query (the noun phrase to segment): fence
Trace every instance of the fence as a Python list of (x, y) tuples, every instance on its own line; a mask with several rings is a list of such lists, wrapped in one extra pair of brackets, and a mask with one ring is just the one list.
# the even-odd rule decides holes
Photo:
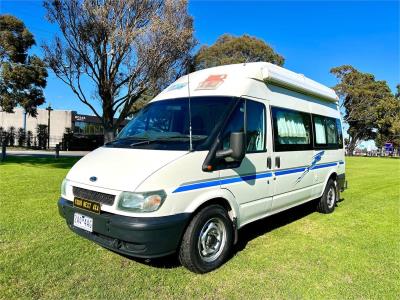
[(47, 135), (25, 135), (24, 137), (18, 136), (13, 136), (6, 132), (3, 132), (0, 136), (0, 146), (4, 145), (8, 147), (20, 147), (36, 149), (48, 149), (48, 146), (50, 146), (50, 149), (55, 149), (57, 144), (62, 144), (64, 139), (62, 136), (52, 136), (48, 137)]

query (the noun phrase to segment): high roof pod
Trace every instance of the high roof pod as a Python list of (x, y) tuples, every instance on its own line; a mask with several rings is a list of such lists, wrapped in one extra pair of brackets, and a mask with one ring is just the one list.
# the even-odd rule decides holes
[(260, 63), (262, 70), (262, 80), (266, 82), (283, 86), (289, 89), (312, 95), (336, 102), (338, 101), (338, 97), (335, 92), (331, 89), (321, 84), (306, 77), (302, 74), (297, 73), (283, 68), (270, 63)]
[(338, 101), (338, 97), (333, 90), (302, 75), (272, 64), (265, 62), (255, 62), (253, 63), (235, 64), (219, 66), (211, 68), (200, 70), (181, 77), (160, 93), (153, 101), (176, 98), (188, 97), (190, 91), (191, 97), (202, 96), (233, 96), (240, 97), (243, 95), (253, 95), (258, 92), (265, 93), (265, 95), (257, 94), (266, 98), (267, 88), (261, 88), (260, 83), (262, 82), (283, 87), (286, 89), (295, 91), (306, 94), (335, 103)]

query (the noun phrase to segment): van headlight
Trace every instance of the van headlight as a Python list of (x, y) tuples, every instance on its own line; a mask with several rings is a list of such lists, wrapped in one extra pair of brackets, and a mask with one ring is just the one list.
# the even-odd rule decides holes
[(158, 191), (141, 193), (123, 192), (120, 194), (118, 202), (118, 208), (122, 210), (134, 212), (152, 212), (157, 210), (161, 206), (164, 201), (166, 197), (166, 193), (162, 190)]
[(61, 189), (61, 196), (66, 197), (67, 195), (68, 180), (65, 177), (63, 181), (62, 180)]

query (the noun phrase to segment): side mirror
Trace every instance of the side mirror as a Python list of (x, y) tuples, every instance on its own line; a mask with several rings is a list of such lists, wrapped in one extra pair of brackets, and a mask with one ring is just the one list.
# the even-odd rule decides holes
[(218, 158), (224, 158), (229, 157), (233, 159), (235, 161), (242, 161), (245, 155), (245, 136), (244, 132), (232, 132), (230, 136), (230, 149), (217, 151), (216, 156)]

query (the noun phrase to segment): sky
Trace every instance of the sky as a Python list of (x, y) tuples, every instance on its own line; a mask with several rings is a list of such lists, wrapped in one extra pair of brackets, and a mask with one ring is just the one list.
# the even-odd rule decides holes
[[(400, 80), (399, 37), (400, 33), (399, 22), (400, 8), (399, 1), (297, 1), (293, 0), (289, 1), (213, 1), (191, 0), (189, 4), (189, 12), (194, 18), (195, 35), (200, 44), (212, 45), (221, 34), (228, 33), (235, 35), (248, 34), (262, 39), (285, 57), (284, 67), (302, 74), (330, 87), (336, 85), (336, 79), (328, 71), (333, 67), (349, 63), (360, 71), (371, 73), (379, 80), (386, 80), (393, 91)], [(45, 18), (45, 11), (40, 0), (23, 1), (0, 0), (0, 14), (8, 13), (19, 17), (34, 35), (37, 43), (32, 52), (42, 57), (40, 45), (44, 42), (49, 42), (58, 31), (57, 27), (47, 22)], [(66, 85), (49, 71), (48, 83), (45, 90), (46, 102), (43, 108), (49, 104), (56, 109), (74, 110), (84, 114), (92, 114), (89, 108), (80, 102)]]

